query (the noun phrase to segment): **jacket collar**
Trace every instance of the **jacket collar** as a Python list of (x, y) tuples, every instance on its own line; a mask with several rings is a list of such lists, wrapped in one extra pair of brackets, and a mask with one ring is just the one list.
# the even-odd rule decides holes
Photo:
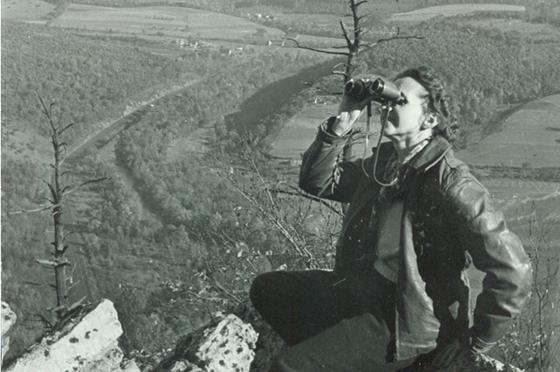
[[(424, 148), (407, 163), (408, 166), (416, 170), (426, 171), (440, 161), (453, 146), (442, 136), (436, 135), (430, 141)], [(390, 157), (395, 151), (391, 142), (385, 142), (381, 144), (381, 151), (382, 157)]]
[(452, 145), (443, 137), (439, 135), (435, 135), (425, 148), (421, 151), (409, 162), (409, 166), (410, 166), (416, 170), (422, 170), (426, 171), (441, 160), (452, 147)]

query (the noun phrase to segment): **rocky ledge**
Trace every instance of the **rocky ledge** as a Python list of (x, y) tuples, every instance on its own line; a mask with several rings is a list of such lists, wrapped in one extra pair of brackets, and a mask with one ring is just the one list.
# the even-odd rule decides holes
[[(118, 339), (123, 333), (115, 308), (110, 300), (103, 300), (95, 307), (69, 322), (61, 329), (46, 337), (38, 344), (8, 366), (3, 366), (6, 372), (48, 371), (53, 372), (140, 372), (139, 364), (144, 372), (265, 372), (269, 370), (272, 361), (284, 346), (282, 342), (268, 326), (258, 316), (252, 308), (246, 307), (236, 315), (217, 314), (212, 322), (206, 326), (180, 338), (174, 349), (162, 359), (151, 364), (139, 359), (137, 364), (135, 360), (126, 359), (118, 345)], [(436, 372), (521, 372), (518, 368), (507, 366), (496, 360), (483, 356), (478, 359), (475, 366), (451, 366), (448, 370)], [(16, 320), (14, 313), (3, 302), (2, 307), (2, 348), (3, 356), (7, 347), (9, 330)]]

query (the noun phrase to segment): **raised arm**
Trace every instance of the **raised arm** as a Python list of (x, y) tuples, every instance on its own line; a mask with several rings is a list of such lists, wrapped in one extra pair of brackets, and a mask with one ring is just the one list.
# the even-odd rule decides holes
[(341, 136), (334, 134), (331, 129), (337, 120), (337, 117), (331, 117), (319, 127), (318, 133), (316, 138), (304, 154), (303, 161), (300, 171), (299, 185), (302, 189), (311, 194), (319, 197), (342, 202), (350, 202), (357, 185), (357, 181), (361, 171), (359, 162), (343, 161), (343, 149), (349, 139), (349, 134)]
[(358, 101), (344, 94), (339, 109), (339, 115), (331, 117), (320, 126), (316, 139), (304, 154), (299, 181), (300, 188), (316, 196), (342, 202), (349, 202), (356, 188), (358, 180), (361, 174), (361, 160), (352, 162), (343, 160), (343, 149), (348, 142), (353, 125), (362, 113), (367, 101)]

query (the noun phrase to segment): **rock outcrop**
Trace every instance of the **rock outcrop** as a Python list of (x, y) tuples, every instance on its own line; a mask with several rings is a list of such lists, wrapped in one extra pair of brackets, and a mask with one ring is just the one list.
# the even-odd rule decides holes
[[(234, 315), (223, 316), (209, 325), (183, 338), (172, 353), (155, 370), (159, 372), (231, 372), (235, 371), (260, 372), (268, 371), (274, 359), (284, 346), (283, 342), (267, 324), (262, 320), (251, 306), (247, 306), (236, 312), (246, 323)], [(452, 365), (447, 369), (436, 372), (470, 372), (474, 371), (483, 372), (522, 372), (522, 370), (510, 365), (506, 365), (488, 356), (482, 355), (475, 361), (475, 365)]]
[(159, 366), (156, 370), (170, 372), (248, 372), (255, 355), (255, 350), (258, 335), (250, 324), (245, 323), (235, 315), (231, 314), (226, 316), (219, 316), (207, 326), (196, 331), (181, 339), (174, 350)]
[(139, 372), (140, 370), (133, 361), (125, 361), (117, 340), (123, 332), (117, 313), (111, 301), (103, 299), (93, 310), (70, 322), (53, 334), (46, 337), (40, 342), (6, 368), (6, 372), (21, 372), (36, 371), (63, 372), (67, 371), (80, 372), (99, 372), (114, 371)]
[[(174, 349), (157, 365), (145, 366), (144, 371), (167, 372), (261, 372), (268, 371), (272, 362), (284, 346), (282, 341), (258, 315), (250, 305), (237, 310), (235, 315), (217, 315), (215, 319), (206, 326), (181, 338)], [(118, 345), (118, 339), (123, 331), (112, 303), (108, 300), (103, 300), (96, 308), (72, 321), (53, 334), (45, 338), (4, 370), (10, 372), (44, 371), (55, 372), (141, 372), (135, 362), (131, 360), (127, 361)], [(469, 372), (475, 370), (479, 372), (522, 372), (517, 368), (506, 365), (489, 357), (483, 356), (476, 361), (476, 365), (463, 366), (453, 365), (449, 369), (437, 372)], [(15, 315), (4, 302), (2, 308), (2, 353), (7, 347), (7, 332), (15, 322)]]
[(7, 303), (3, 302), (1, 304), (1, 338), (2, 360), (3, 360), (5, 355), (9, 349), (10, 331), (17, 319), (16, 315), (11, 309)]

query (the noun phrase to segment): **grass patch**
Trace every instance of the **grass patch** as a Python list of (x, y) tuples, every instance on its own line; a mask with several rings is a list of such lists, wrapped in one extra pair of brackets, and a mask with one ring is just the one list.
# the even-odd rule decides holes
[(55, 5), (39, 0), (5, 0), (1, 2), (1, 14), (2, 21), (11, 20), (15, 20), (19, 21), (24, 20), (30, 22), (46, 22), (46, 16), (55, 9)]
[(404, 22), (421, 22), (436, 17), (448, 17), (477, 12), (495, 12), (499, 11), (508, 12), (524, 12), (526, 7), (522, 6), (499, 4), (453, 4), (451, 5), (443, 5), (424, 8), (406, 12), (393, 14), (390, 19), (391, 21)]
[(52, 25), (67, 28), (75, 28), (83, 30), (144, 35), (152, 35), (178, 38), (195, 37), (203, 39), (236, 40), (245, 40), (255, 37), (274, 39), (279, 39), (283, 35), (282, 31), (259, 25), (242, 18), (192, 8), (159, 6), (123, 8), (113, 8), (76, 4), (72, 4), (67, 9)]
[(556, 122), (560, 112), (560, 93), (527, 104), (504, 121), (503, 128), (500, 132), (491, 134), (478, 143), (474, 144), (467, 149), (459, 153), (460, 157), (469, 163), (480, 165), (500, 165), (537, 168), (542, 167), (554, 167), (560, 163), (560, 145), (556, 140), (560, 139), (560, 133), (551, 129), (551, 123)]

